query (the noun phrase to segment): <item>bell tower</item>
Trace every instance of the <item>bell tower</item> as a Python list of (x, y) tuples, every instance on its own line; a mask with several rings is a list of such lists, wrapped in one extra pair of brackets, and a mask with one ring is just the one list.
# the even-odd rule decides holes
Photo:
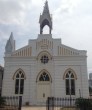
[(51, 34), (52, 26), (52, 18), (50, 14), (48, 5), (48, 1), (46, 0), (45, 5), (43, 11), (42, 15), (41, 13), (40, 16), (39, 22), (40, 24), (40, 34), (43, 34), (43, 29), (46, 24), (49, 28), (49, 34)]

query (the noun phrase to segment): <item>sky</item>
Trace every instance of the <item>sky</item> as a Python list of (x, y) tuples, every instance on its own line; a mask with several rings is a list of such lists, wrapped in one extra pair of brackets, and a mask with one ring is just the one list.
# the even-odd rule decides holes
[[(92, 72), (92, 0), (48, 0), (49, 8), (51, 15), (52, 13), (53, 26), (53, 30), (52, 32), (53, 38), (61, 38), (63, 44), (76, 49), (81, 50), (87, 50), (87, 61), (88, 73)], [(3, 67), (4, 65), (4, 58), (5, 47), (6, 43), (10, 36), (10, 33), (13, 32), (14, 39), (16, 40), (16, 49), (20, 48), (28, 44), (28, 40), (31, 39), (36, 39), (39, 33), (40, 28), (39, 27), (39, 19), (40, 13), (42, 13), (45, 1), (46, 0), (0, 0), (0, 63)], [(45, 30), (49, 28), (45, 27)]]

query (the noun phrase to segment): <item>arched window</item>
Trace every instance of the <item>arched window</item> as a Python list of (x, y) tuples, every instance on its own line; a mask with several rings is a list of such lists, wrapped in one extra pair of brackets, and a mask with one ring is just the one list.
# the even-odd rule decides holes
[(23, 94), (24, 88), (24, 75), (22, 71), (18, 71), (15, 77), (15, 94)]
[(75, 95), (75, 79), (74, 74), (70, 69), (66, 74), (65, 78), (66, 90), (66, 95)]
[(44, 72), (40, 75), (39, 80), (40, 81), (50, 81), (49, 75), (45, 72)]

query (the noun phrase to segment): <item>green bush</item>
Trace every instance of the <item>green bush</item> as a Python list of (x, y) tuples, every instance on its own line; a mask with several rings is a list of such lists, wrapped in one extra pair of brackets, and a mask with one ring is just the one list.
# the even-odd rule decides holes
[(6, 103), (5, 99), (2, 97), (0, 97), (0, 107), (3, 107)]
[(75, 103), (78, 108), (80, 108), (80, 110), (92, 110), (92, 100), (90, 99), (79, 98), (75, 100), (77, 101)]
[(92, 93), (92, 87), (89, 87), (89, 92), (91, 96)]

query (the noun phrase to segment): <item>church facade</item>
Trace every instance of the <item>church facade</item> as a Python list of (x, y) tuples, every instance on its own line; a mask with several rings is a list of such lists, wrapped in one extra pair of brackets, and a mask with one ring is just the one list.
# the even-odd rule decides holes
[[(45, 104), (46, 102), (47, 97), (63, 97), (61, 98), (69, 97), (71, 96), (76, 98), (81, 96), (82, 97), (88, 98), (89, 96), (88, 86), (87, 69), (87, 58), (86, 51), (84, 50), (78, 50), (67, 46), (61, 43), (61, 39), (55, 39), (53, 38), (51, 33), (52, 29), (52, 19), (49, 10), (48, 6), (48, 2), (46, 1), (43, 12), (40, 16), (39, 22), (40, 24), (40, 33), (37, 38), (38, 39), (32, 39), (28, 41), (28, 45), (25, 46), (17, 50), (15, 48), (15, 41), (13, 37), (13, 33), (11, 33), (10, 37), (6, 44), (5, 50), (5, 54), (4, 61), (5, 59), (4, 71), (4, 75), (2, 92), (2, 96), (20, 96), (20, 94), (23, 98), (23, 105), (25, 105), (28, 101), (30, 105), (38, 105)], [(49, 29), (49, 34), (43, 34), (43, 29), (45, 25), (48, 25)]]

